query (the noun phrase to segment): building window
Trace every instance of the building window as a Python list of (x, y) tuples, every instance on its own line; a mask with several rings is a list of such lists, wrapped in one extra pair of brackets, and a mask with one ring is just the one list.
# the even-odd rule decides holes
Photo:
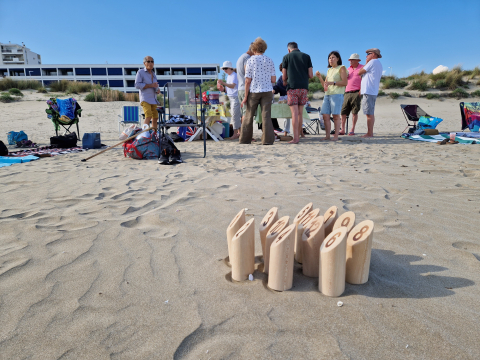
[(109, 80), (109, 87), (113, 88), (114, 87), (124, 87), (124, 85), (123, 80)]
[(106, 68), (92, 68), (91, 71), (92, 71), (92, 75), (96, 76), (107, 75), (106, 70)]
[(57, 69), (55, 68), (42, 68), (42, 75), (45, 76), (57, 76)]
[(201, 68), (187, 68), (187, 75), (201, 75)]
[(24, 69), (11, 69), (10, 72), (10, 76), (25, 76), (25, 72)]
[(41, 73), (39, 68), (27, 68), (25, 69), (26, 73), (26, 76), (41, 76)]
[(46, 88), (47, 87), (52, 83), (58, 83), (58, 80), (43, 80), (43, 84)]
[(172, 68), (173, 75), (185, 75), (185, 68)]
[(127, 86), (128, 87), (135, 87), (135, 80), (126, 80)]
[(8, 76), (8, 72), (7, 69), (0, 69), (0, 76)]
[(122, 68), (107, 68), (108, 72), (108, 75), (123, 75)]
[(124, 69), (125, 75), (131, 76), (135, 76), (137, 73), (139, 69), (140, 68), (126, 68)]
[(75, 72), (76, 76), (89, 76), (91, 75), (90, 70), (90, 68), (75, 68)]
[(156, 75), (163, 76), (170, 76), (171, 74), (170, 68), (157, 68), (156, 71)]
[(186, 80), (172, 80), (172, 82), (177, 83), (185, 83), (188, 81)]
[(59, 68), (58, 71), (58, 75), (63, 76), (73, 76), (73, 68)]
[(97, 84), (103, 87), (107, 87), (108, 85), (108, 81), (106, 80), (93, 80), (91, 81), (95, 84)]
[(202, 68), (202, 74), (205, 75), (216, 75), (216, 68)]

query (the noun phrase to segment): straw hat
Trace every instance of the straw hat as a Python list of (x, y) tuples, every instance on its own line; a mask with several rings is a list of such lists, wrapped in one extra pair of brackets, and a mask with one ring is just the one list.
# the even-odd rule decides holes
[(230, 61), (226, 61), (223, 63), (222, 70), (225, 68), (229, 68), (233, 69), (233, 65), (232, 64)]
[(353, 53), (348, 60), (360, 60), (360, 57), (358, 53)]

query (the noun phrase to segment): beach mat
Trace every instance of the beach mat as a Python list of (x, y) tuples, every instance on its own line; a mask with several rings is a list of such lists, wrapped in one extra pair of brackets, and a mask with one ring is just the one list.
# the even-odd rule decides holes
[(63, 148), (56, 148), (49, 146), (46, 147), (42, 147), (31, 149), (18, 151), (9, 153), (9, 157), (23, 157), (27, 156), (32, 155), (39, 157), (43, 157), (54, 156), (64, 154), (75, 153), (87, 151), (88, 150), (81, 147)]
[(29, 156), (19, 157), (14, 157), (0, 156), (0, 168), (2, 167), (6, 167), (15, 164), (20, 163), (24, 163), (36, 160), (38, 159), (38, 157), (31, 155), (27, 155)]
[[(431, 142), (436, 143), (445, 139), (450, 139), (450, 135), (448, 134), (430, 135), (419, 135), (403, 134), (402, 137), (406, 139), (418, 141)], [(480, 139), (470, 138), (462, 136), (456, 136), (454, 141), (458, 141), (459, 144), (480, 144)]]

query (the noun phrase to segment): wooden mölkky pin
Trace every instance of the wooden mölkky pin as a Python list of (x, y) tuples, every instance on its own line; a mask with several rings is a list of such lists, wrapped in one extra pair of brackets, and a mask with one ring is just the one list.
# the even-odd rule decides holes
[[(313, 203), (309, 203), (297, 214), (293, 221), (293, 222), (296, 226), (295, 241), (295, 259), (298, 263), (302, 263), (302, 236), (303, 232), (299, 231), (298, 226), (300, 223), (303, 217), (304, 217), (311, 211), (313, 207)], [(303, 227), (304, 229), (304, 224)]]
[(336, 297), (340, 296), (345, 291), (345, 281), (346, 263), (345, 259), (346, 253), (346, 227), (340, 227), (325, 238), (320, 249), (319, 278), (319, 291), (327, 296)]
[(356, 220), (355, 213), (352, 211), (348, 211), (350, 212), (346, 212), (339, 217), (338, 218), (335, 222), (332, 231), (339, 228), (343, 226), (348, 228), (347, 229), (347, 236), (352, 229), (355, 225), (355, 218)]
[(265, 244), (266, 238), (268, 231), (271, 227), (278, 219), (278, 208), (276, 207), (271, 208), (267, 213), (260, 224), (259, 229), (260, 236), (262, 248), (262, 254), (265, 259)]
[(295, 224), (291, 224), (282, 231), (271, 245), (269, 257), (269, 264), (268, 287), (277, 291), (283, 291), (288, 290), (292, 287), (293, 281), (294, 257)]
[(305, 225), (305, 229), (302, 236), (303, 254), (303, 263), (302, 270), (304, 275), (310, 277), (318, 277), (319, 265), (319, 253), (320, 247), (324, 239), (324, 221), (323, 216), (317, 216)]
[(265, 244), (264, 268), (264, 272), (268, 274), (269, 272), (269, 265), (270, 247), (273, 242), (278, 236), (289, 224), (289, 216), (284, 216), (278, 220), (272, 225), (267, 234)]
[(231, 242), (233, 238), (239, 229), (245, 224), (246, 220), (245, 213), (245, 209), (242, 209), (233, 219), (227, 228), (227, 245), (228, 247), (229, 261), (228, 261), (231, 265)]
[(232, 266), (232, 279), (236, 281), (243, 281), (247, 279), (249, 274), (253, 274), (255, 270), (255, 222), (253, 217), (239, 229), (232, 240), (232, 249), (230, 261)]
[(348, 235), (346, 255), (346, 281), (351, 284), (363, 284), (368, 281), (371, 258), (371, 254), (373, 239), (374, 222), (370, 220), (365, 220), (353, 228)]
[(338, 209), (336, 206), (332, 206), (326, 211), (324, 215), (325, 229), (325, 236), (328, 236), (332, 231), (334, 224), (338, 217)]

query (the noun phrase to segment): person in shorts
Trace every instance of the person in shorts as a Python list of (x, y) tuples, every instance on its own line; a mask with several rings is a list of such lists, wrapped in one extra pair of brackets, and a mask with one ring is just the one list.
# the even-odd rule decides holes
[(311, 59), (309, 55), (299, 51), (297, 42), (290, 42), (287, 46), (288, 54), (284, 56), (282, 63), (282, 76), (284, 85), (287, 89), (288, 104), (290, 108), (292, 116), (293, 138), (289, 143), (298, 144), (300, 137), (304, 137), (303, 130), (303, 110), (304, 106), (308, 100), (307, 96), (309, 79), (313, 77), (313, 69)]
[(378, 48), (373, 48), (366, 51), (367, 55), (367, 60), (365, 65), (358, 73), (362, 78), (361, 84), (362, 104), (363, 111), (367, 118), (367, 134), (363, 135), (363, 137), (373, 137), (373, 129), (375, 121), (374, 111), (375, 109), (375, 104), (379, 89), (380, 82), (383, 71), (383, 66), (379, 60), (382, 56)]
[(347, 78), (348, 82), (345, 91), (344, 100), (341, 112), (341, 121), (342, 123), (339, 135), (345, 135), (345, 129), (346, 119), (352, 112), (352, 120), (353, 124), (351, 130), (348, 135), (352, 136), (355, 135), (355, 128), (358, 118), (358, 114), (361, 107), (361, 100), (360, 91), (362, 78), (358, 74), (359, 70), (363, 68), (364, 65), (360, 64), (360, 58), (359, 54), (355, 53), (349, 57), (350, 66), (347, 70), (348, 74)]
[(160, 91), (156, 75), (154, 69), (154, 59), (150, 56), (146, 56), (144, 59), (145, 68), (138, 70), (135, 81), (135, 88), (139, 89), (140, 101), (140, 105), (142, 106), (145, 116), (144, 124), (150, 125), (152, 121), (152, 126), (155, 130), (157, 127), (158, 117), (157, 106), (161, 104), (157, 100), (156, 94), (160, 94)]
[[(345, 88), (348, 82), (347, 77), (347, 72), (346, 67), (342, 63), (341, 55), (336, 51), (331, 51), (328, 57), (328, 69), (325, 81), (317, 70), (316, 75), (324, 86), (325, 94), (321, 110), (325, 126), (326, 136), (323, 140), (330, 140), (337, 141), (338, 139), (340, 127), (340, 117), (341, 109), (343, 104)], [(330, 138), (331, 125), (330, 122), (330, 115), (333, 115), (333, 118), (335, 126), (335, 133), (333, 139)]]

